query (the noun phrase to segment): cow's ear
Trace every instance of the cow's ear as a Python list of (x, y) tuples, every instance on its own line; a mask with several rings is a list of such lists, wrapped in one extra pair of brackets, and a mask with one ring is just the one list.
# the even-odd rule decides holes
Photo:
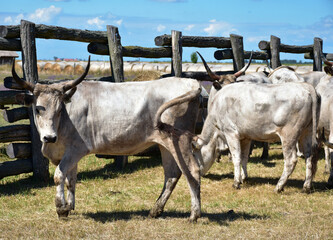
[(221, 89), (222, 88), (221, 84), (217, 81), (214, 81), (213, 84), (214, 87), (217, 91)]
[(327, 74), (331, 76), (333, 76), (333, 67), (329, 66), (325, 66), (324, 69), (324, 70), (326, 73)]
[(29, 94), (23, 93), (19, 93), (21, 94), (17, 94), (15, 97), (17, 103), (23, 105), (27, 106), (31, 106), (33, 104), (34, 100), (34, 96)]
[(77, 89), (76, 87), (75, 87), (71, 89), (64, 94), (63, 101), (65, 104), (71, 102), (71, 97), (73, 96)]

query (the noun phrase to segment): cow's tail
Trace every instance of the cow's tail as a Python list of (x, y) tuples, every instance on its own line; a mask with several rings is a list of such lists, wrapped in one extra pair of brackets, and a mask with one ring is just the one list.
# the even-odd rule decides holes
[(174, 128), (171, 126), (161, 121), (161, 117), (164, 112), (165, 111), (169, 108), (175, 106), (175, 105), (179, 105), (186, 102), (189, 102), (199, 97), (199, 96), (201, 92), (201, 88), (198, 88), (200, 89), (190, 91), (184, 94), (163, 104), (158, 110), (155, 117), (154, 126), (161, 131), (167, 132), (170, 133), (174, 131)]

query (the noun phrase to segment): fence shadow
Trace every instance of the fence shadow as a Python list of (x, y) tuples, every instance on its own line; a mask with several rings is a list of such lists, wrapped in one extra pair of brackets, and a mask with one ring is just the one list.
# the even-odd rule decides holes
[(114, 178), (118, 177), (121, 174), (128, 174), (133, 173), (139, 170), (145, 169), (154, 168), (161, 165), (161, 157), (159, 156), (145, 156), (139, 158), (134, 161), (130, 162), (126, 165), (124, 169), (119, 169), (117, 168), (115, 163), (113, 162), (111, 163), (106, 165), (102, 168), (91, 171), (87, 171), (79, 172), (78, 175), (78, 180), (85, 179), (95, 179), (97, 175), (101, 178), (105, 179)]
[[(117, 221), (122, 220), (130, 220), (137, 217), (142, 217), (143, 219), (148, 218), (149, 210), (142, 210), (140, 211), (128, 211), (108, 212), (104, 211), (95, 213), (85, 213), (84, 216), (88, 218), (91, 218), (98, 222), (104, 223)], [(221, 225), (225, 225), (227, 226), (229, 222), (235, 221), (239, 219), (245, 220), (260, 219), (266, 219), (270, 217), (267, 215), (263, 215), (251, 214), (244, 212), (235, 212), (232, 210), (226, 212), (216, 213), (202, 213), (201, 218), (208, 218), (210, 222), (215, 222)], [(189, 219), (191, 213), (187, 213), (175, 211), (168, 211), (164, 212), (160, 218), (165, 219), (170, 218), (174, 218)], [(197, 220), (200, 222), (200, 218)]]

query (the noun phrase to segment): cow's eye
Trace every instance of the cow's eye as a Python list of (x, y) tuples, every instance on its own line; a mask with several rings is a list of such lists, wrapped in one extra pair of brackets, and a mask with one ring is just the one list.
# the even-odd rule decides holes
[(38, 114), (39, 116), (40, 112), (40, 111), (37, 107), (36, 110), (36, 114)]

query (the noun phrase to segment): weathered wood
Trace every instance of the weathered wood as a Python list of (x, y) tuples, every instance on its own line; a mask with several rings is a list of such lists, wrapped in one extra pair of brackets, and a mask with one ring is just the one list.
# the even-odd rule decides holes
[(31, 140), (30, 129), (31, 131), (30, 125), (22, 124), (18, 125), (12, 125), (1, 127), (0, 128), (0, 142), (4, 143), (4, 142), (23, 141), (29, 141)]
[(1, 91), (0, 94), (0, 105), (7, 105), (16, 104), (18, 103), (15, 97), (16, 95), (20, 93), (24, 93), (24, 91), (17, 91), (13, 90), (10, 90), (6, 91)]
[(111, 72), (115, 82), (124, 82), (123, 65), (122, 51), (121, 38), (117, 27), (109, 25), (107, 25), (108, 41), (109, 50), (111, 62)]
[(9, 110), (7, 109), (2, 112), (2, 113), (4, 120), (10, 123), (11, 123), (24, 119), (29, 119), (28, 108), (26, 107), (20, 107), (18, 108), (14, 108)]
[(280, 66), (281, 66), (280, 57), (280, 38), (279, 38), (275, 36), (271, 35), (270, 47), (271, 57), (271, 67), (274, 69)]
[(244, 61), (244, 52), (243, 41), (243, 37), (239, 35), (231, 34), (230, 33), (230, 38), (232, 49), (233, 55), (233, 59), (234, 71), (238, 71), (243, 68), (245, 64)]
[[(196, 79), (200, 81), (211, 81), (211, 79), (207, 73), (208, 72), (182, 72), (182, 77), (185, 78), (189, 78)], [(220, 75), (224, 75), (236, 73), (233, 71), (217, 71), (216, 74)], [(172, 74), (164, 74), (159, 78), (165, 78), (173, 76)]]
[(32, 160), (30, 159), (18, 159), (14, 161), (7, 161), (0, 163), (0, 179), (1, 179), (8, 176), (12, 176), (24, 173), (28, 173), (32, 172), (33, 169), (32, 164)]
[[(172, 52), (171, 48), (164, 47), (158, 48), (148, 48), (136, 46), (124, 46), (122, 49), (122, 53), (123, 57), (133, 57), (154, 58), (171, 58), (172, 56)], [(102, 55), (109, 55), (109, 49), (107, 44), (93, 42), (88, 45), (88, 52), (93, 54)]]
[(315, 39), (314, 37), (313, 54), (313, 71), (322, 71), (322, 60), (321, 55), (323, 47), (323, 40), (321, 39), (316, 37)]
[[(107, 31), (108, 45), (110, 57), (111, 72), (113, 77), (113, 81), (116, 82), (124, 82), (123, 61), (122, 50), (123, 48), (121, 44), (121, 38), (117, 27), (111, 25), (107, 25)], [(127, 165), (128, 161), (128, 157), (126, 156), (116, 156), (115, 159), (115, 164), (116, 168), (121, 169), (122, 169)]]
[[(313, 50), (313, 45), (306, 45), (302, 46), (288, 45), (280, 43), (280, 52), (293, 53), (301, 53), (312, 52)], [(260, 41), (258, 45), (259, 49), (264, 50), (270, 50), (270, 41)]]
[[(231, 45), (230, 38), (224, 37), (210, 37), (190, 36), (182, 36), (182, 46), (185, 47), (191, 47), (208, 48), (212, 47), (217, 48), (231, 48)], [(155, 45), (158, 46), (172, 46), (172, 39), (171, 35), (160, 35), (162, 36), (157, 36), (155, 39)]]
[(174, 76), (179, 77), (183, 76), (182, 75), (182, 33), (178, 31), (173, 30), (171, 36), (172, 34), (172, 61), (171, 72)]
[[(333, 53), (323, 53), (323, 54), (327, 60), (332, 61), (333, 61)], [(305, 53), (304, 56), (305, 59), (313, 59), (313, 52), (308, 52), (310, 53)]]
[[(76, 29), (67, 28), (40, 24), (35, 24), (35, 38), (52, 39), (67, 40), (71, 41), (88, 42), (96, 42), (107, 43), (107, 31), (95, 31)], [(6, 32), (5, 30), (0, 31), (0, 37), (13, 38), (20, 38), (20, 25), (9, 25), (7, 26), (0, 26), (6, 28)]]
[[(216, 60), (233, 59), (233, 56), (232, 49), (225, 49), (221, 50), (218, 50), (214, 52), (214, 56)], [(252, 59), (263, 60), (269, 59), (269, 54), (266, 52), (258, 51), (254, 51), (252, 57)], [(244, 51), (244, 59), (249, 59), (251, 54), (251, 51)]]
[(6, 154), (7, 154), (9, 158), (31, 158), (32, 155), (31, 150), (31, 143), (10, 143), (6, 148)]
[(21, 51), (21, 41), (17, 39), (11, 39), (1, 38), (0, 36), (0, 50), (15, 51)]
[[(35, 84), (38, 80), (37, 61), (36, 51), (35, 36), (35, 24), (21, 19), (20, 34), (22, 50), (22, 56), (23, 70), (26, 81), (28, 81)], [(41, 152), (41, 147), (42, 145), (34, 121), (35, 110), (33, 106), (33, 108), (29, 108), (29, 115), (31, 126), (32, 158), (33, 170), (34, 174), (34, 178), (42, 181), (47, 182), (49, 178), (49, 163), (47, 159), (43, 155)]]

